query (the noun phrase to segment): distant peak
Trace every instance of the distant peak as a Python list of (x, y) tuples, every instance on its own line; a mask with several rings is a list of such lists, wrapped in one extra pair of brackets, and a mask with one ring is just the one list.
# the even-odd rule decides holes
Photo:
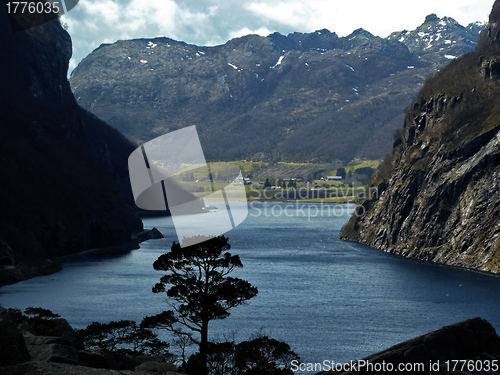
[(348, 36), (349, 38), (356, 37), (360, 37), (371, 38), (374, 36), (371, 33), (361, 28), (355, 30)]
[(435, 14), (431, 14), (426, 17), (424, 22), (423, 25), (430, 23), (438, 23), (443, 26), (449, 24), (458, 24), (458, 23), (455, 19), (446, 16), (442, 18), (440, 18)]
[(458, 22), (454, 19), (450, 17), (443, 17), (442, 20), (443, 21), (447, 23), (456, 24), (458, 24)]
[(481, 21), (477, 21), (475, 22), (469, 23), (468, 27), (475, 26), (486, 26), (487, 24), (487, 22)]
[(276, 32), (269, 34), (268, 37), (285, 37), (284, 35), (276, 31)]
[(328, 29), (324, 28), (325, 29), (317, 30), (316, 29), (315, 33), (320, 35), (327, 34), (331, 34), (331, 33)]
[(437, 15), (433, 13), (433, 14), (428, 15), (425, 19), (424, 23), (431, 22), (436, 22), (440, 20), (440, 19)]
[(453, 25), (457, 25), (461, 26), (456, 20), (450, 17), (445, 16), (441, 18), (440, 18), (435, 14), (431, 14), (426, 17), (424, 23), (418, 27), (421, 28), (425, 28), (433, 26), (436, 27), (448, 26)]

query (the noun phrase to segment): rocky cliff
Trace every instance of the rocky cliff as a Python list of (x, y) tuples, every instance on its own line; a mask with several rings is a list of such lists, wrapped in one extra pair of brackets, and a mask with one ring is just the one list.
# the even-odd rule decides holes
[[(54, 271), (58, 266), (46, 260), (93, 248), (117, 245), (131, 240), (131, 235), (142, 230), (142, 224), (133, 211), (127, 165), (128, 154), (136, 147), (118, 132), (79, 107), (72, 94), (67, 78), (68, 63), (71, 55), (71, 38), (56, 19), (25, 31), (13, 33), (4, 7), (0, 7), (0, 47), (2, 54), (0, 61), (0, 198), (0, 285), (45, 272)], [(30, 22), (29, 16), (20, 15), (13, 22)]]
[(371, 179), (369, 196), (357, 210), (341, 234), (341, 238), (360, 242), (387, 251), (422, 260), (498, 273), (500, 269), (500, 131), (500, 38), (500, 1), (496, 0), (487, 27), (482, 33), (480, 41), (475, 51), (455, 60), (427, 81), (414, 101), (407, 109), (403, 131), (395, 138), (392, 154), (388, 155), (380, 169)]
[[(434, 15), (422, 25), (427, 30), (420, 39), (421, 29), (415, 30), (416, 36), (423, 43), (412, 45), (413, 34), (405, 32), (406, 38), (397, 35), (384, 39), (360, 29), (342, 38), (327, 30), (319, 30), (313, 33), (293, 33), (286, 36), (277, 33), (264, 37), (251, 35), (231, 40), (223, 45), (208, 47), (192, 45), (166, 38), (119, 41), (110, 45), (102, 45), (82, 61), (71, 75), (70, 82), (79, 104), (138, 142), (144, 142), (167, 132), (189, 125), (197, 125), (206, 157), (212, 160), (336, 161), (349, 161), (355, 157), (380, 158), (391, 148), (391, 134), (403, 121), (405, 108), (416, 94), (427, 76), (434, 73), (451, 58), (472, 50), (477, 42), (479, 26), (463, 27), (450, 18), (441, 19)], [(426, 51), (430, 37), (434, 49)]]

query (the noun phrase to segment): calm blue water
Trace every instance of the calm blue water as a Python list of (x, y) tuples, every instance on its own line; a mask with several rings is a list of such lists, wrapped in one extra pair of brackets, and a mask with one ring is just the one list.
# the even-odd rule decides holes
[[(211, 324), (210, 331), (212, 341), (235, 337), (237, 341), (248, 339), (260, 330), (273, 337), (287, 342), (300, 356), (303, 362), (321, 362), (325, 360), (344, 362), (357, 359), (400, 342), (452, 323), (479, 316), (490, 321), (498, 331), (500, 327), (500, 278), (458, 269), (428, 264), (403, 258), (364, 246), (338, 240), (340, 229), (348, 220), (354, 206), (338, 205), (321, 206), (312, 204), (295, 205), (290, 203), (251, 203), (249, 216), (243, 224), (227, 234), (232, 246), (231, 252), (239, 254), (245, 266), (233, 274), (249, 281), (259, 289), (259, 294), (246, 305), (233, 309), (230, 318)], [(153, 270), (152, 263), (177, 240), (171, 218), (145, 218), (145, 228), (158, 227), (167, 238), (143, 243), (140, 249), (124, 255), (105, 258), (82, 258), (66, 265), (61, 272), (0, 288), (0, 306), (21, 308), (38, 306), (50, 309), (64, 317), (76, 328), (82, 328), (93, 321), (106, 322), (112, 320), (129, 319), (140, 321), (144, 316), (158, 313), (166, 307), (164, 295), (152, 294), (151, 289), (162, 274)]]

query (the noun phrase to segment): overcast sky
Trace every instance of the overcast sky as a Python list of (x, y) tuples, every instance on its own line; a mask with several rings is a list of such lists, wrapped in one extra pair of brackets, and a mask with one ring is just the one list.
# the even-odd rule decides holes
[(285, 35), (292, 32), (311, 32), (325, 28), (343, 37), (360, 27), (378, 36), (385, 37), (394, 31), (411, 30), (422, 24), (428, 14), (434, 13), (441, 17), (452, 17), (464, 26), (476, 21), (487, 21), (494, 0), (421, 0), (417, 1), (391, 0), (189, 0), (80, 0), (79, 4), (63, 17), (73, 41), (73, 56), (70, 67), (71, 70), (86, 56), (103, 43), (112, 43), (120, 39), (149, 38), (164, 36), (180, 41), (200, 45), (212, 45), (223, 44), (232, 38), (254, 33), (265, 36), (277, 31)]

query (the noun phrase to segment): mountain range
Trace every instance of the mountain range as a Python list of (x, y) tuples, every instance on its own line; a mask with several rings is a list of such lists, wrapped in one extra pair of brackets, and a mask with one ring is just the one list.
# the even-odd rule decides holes
[(484, 24), (476, 23), (465, 27), (448, 17), (440, 18), (432, 14), (416, 30), (396, 32), (384, 39), (361, 29), (341, 38), (326, 29), (310, 33), (293, 33), (286, 36), (276, 33), (265, 37), (250, 35), (230, 40), (226, 44), (210, 47), (192, 45), (166, 38), (126, 40), (102, 45), (85, 58), (71, 74), (70, 83), (78, 103), (138, 143), (142, 143), (165, 133), (196, 124), (205, 154), (209, 160), (225, 160), (335, 162), (344, 163), (355, 158), (380, 159), (391, 149), (393, 132), (403, 123), (405, 110), (427, 77), (434, 74), (447, 63), (459, 56), (474, 49)]

